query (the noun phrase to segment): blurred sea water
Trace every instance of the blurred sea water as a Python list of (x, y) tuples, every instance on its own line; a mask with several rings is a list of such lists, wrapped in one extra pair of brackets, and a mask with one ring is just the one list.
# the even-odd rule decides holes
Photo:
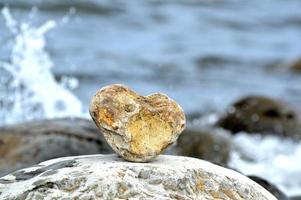
[[(98, 88), (113, 83), (122, 83), (145, 95), (158, 91), (166, 93), (182, 105), (186, 113), (198, 113), (205, 114), (223, 111), (231, 102), (242, 96), (249, 94), (260, 94), (278, 98), (289, 103), (297, 108), (301, 108), (301, 76), (287, 72), (283, 66), (301, 56), (301, 2), (297, 0), (268, 0), (264, 1), (214, 0), (195, 1), (191, 0), (164, 1), (156, 0), (149, 1), (133, 0), (128, 1), (110, 0), (43, 0), (1, 0), (2, 14), (0, 20), (0, 125), (8, 124), (35, 119), (68, 116), (88, 116), (88, 105), (90, 98)], [(274, 183), (290, 195), (301, 193), (301, 145), (288, 140), (284, 142), (277, 138), (272, 137), (260, 138), (242, 134), (233, 137), (239, 151), (233, 153), (230, 164), (245, 173), (264, 177)], [(247, 161), (239, 154), (244, 151), (255, 159)]]
[[(80, 83), (74, 92), (84, 105), (85, 113), (91, 96), (99, 87), (113, 83), (123, 83), (144, 94), (160, 91), (167, 93), (181, 104), (187, 112), (221, 111), (230, 103), (237, 98), (246, 94), (263, 94), (282, 99), (300, 107), (301, 101), (300, 76), (279, 72), (275, 67), (281, 63), (290, 62), (301, 55), (300, 36), (301, 26), (300, 1), (296, 0), (280, 1), (239, 1), (235, 0), (223, 1), (216, 0), (192, 1), (140, 1), (136, 0), (126, 1), (101, 1), (93, 0), (85, 1), (53, 0), (45, 1), (33, 0), (29, 1), (23, 0), (3, 1), (2, 6), (9, 5), (17, 19), (38, 26), (49, 20), (60, 22), (69, 18), (69, 22), (60, 24), (46, 35), (48, 43), (46, 47), (54, 65), (52, 69), (56, 79), (60, 80), (64, 77), (75, 77)], [(9, 59), (12, 41), (3, 40), (0, 55), (1, 60)], [(3, 17), (0, 22), (1, 38), (10, 38), (10, 33), (5, 26)]]

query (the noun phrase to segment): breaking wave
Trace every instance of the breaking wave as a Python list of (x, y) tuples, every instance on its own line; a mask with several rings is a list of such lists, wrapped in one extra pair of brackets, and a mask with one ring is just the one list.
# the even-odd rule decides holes
[(255, 175), (264, 178), (277, 186), (289, 196), (300, 195), (301, 187), (301, 181), (300, 177), (301, 173), (301, 143), (292, 140), (280, 138), (276, 136), (270, 136), (252, 135), (244, 133), (240, 133), (232, 137), (235, 149), (232, 153), (229, 165), (248, 175)]
[(2, 13), (4, 17), (6, 25), (13, 39), (13, 45), (9, 60), (5, 61), (0, 60), (0, 125), (8, 124), (36, 119), (70, 116), (82, 116), (82, 105), (78, 98), (70, 91), (70, 87), (65, 83), (69, 81), (73, 82), (73, 86), (76, 86), (76, 80), (66, 77), (64, 83), (57, 82), (52, 72), (53, 64), (49, 55), (45, 49), (46, 43), (45, 34), (56, 26), (56, 22), (51, 19), (38, 27), (34, 27), (25, 22), (19, 22), (13, 18), (8, 8), (3, 8)]

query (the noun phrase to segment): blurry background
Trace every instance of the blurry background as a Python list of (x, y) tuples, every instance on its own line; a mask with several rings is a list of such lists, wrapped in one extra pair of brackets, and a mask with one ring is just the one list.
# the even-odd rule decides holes
[[(156, 0), (149, 1), (133, 0), (128, 1), (106, 0), (0, 0), (1, 15), (0, 22), (0, 125), (12, 124), (37, 119), (69, 116), (88, 117), (88, 105), (91, 97), (97, 89), (108, 84), (117, 83), (125, 84), (143, 95), (159, 91), (167, 94), (181, 104), (189, 119), (193, 118), (200, 119), (195, 123), (205, 123), (216, 119), (218, 114), (223, 113), (230, 104), (243, 96), (252, 94), (266, 96), (284, 101), (297, 110), (301, 107), (301, 74), (295, 62), (301, 57), (301, 2), (297, 0), (254, 0), (250, 1), (228, 0), (205, 0), (201, 1), (191, 0), (164, 1)], [(245, 161), (236, 154), (231, 156), (230, 165), (246, 173), (258, 175), (269, 179), (289, 195), (301, 194), (301, 145), (297, 142), (270, 136), (262, 138), (241, 133), (232, 138), (243, 149), (253, 156), (254, 162)]]

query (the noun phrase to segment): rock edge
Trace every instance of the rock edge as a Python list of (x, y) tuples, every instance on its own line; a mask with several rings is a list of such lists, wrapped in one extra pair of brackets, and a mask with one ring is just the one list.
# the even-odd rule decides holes
[(5, 199), (9, 200), (16, 199), (81, 199), (126, 199), (130, 198), (147, 199), (226, 199), (224, 200), (238, 199), (276, 200), (276, 198), (259, 185), (250, 179), (238, 173), (198, 159), (185, 157), (161, 155), (151, 163), (137, 163), (127, 162), (116, 155), (91, 155), (89, 156), (66, 157), (47, 161), (35, 166), (21, 170), (0, 178), (0, 199)]

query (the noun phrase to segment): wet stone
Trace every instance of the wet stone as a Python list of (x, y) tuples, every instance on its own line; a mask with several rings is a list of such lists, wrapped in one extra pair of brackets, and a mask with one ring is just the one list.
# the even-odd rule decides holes
[(273, 134), (278, 136), (294, 138), (295, 139), (301, 139), (301, 127), (300, 118), (298, 112), (284, 103), (272, 98), (261, 96), (247, 96), (233, 103), (227, 110), (220, 118), (217, 125), (229, 130), (234, 134), (243, 131), (249, 133), (259, 133), (264, 135), (269, 134)]

